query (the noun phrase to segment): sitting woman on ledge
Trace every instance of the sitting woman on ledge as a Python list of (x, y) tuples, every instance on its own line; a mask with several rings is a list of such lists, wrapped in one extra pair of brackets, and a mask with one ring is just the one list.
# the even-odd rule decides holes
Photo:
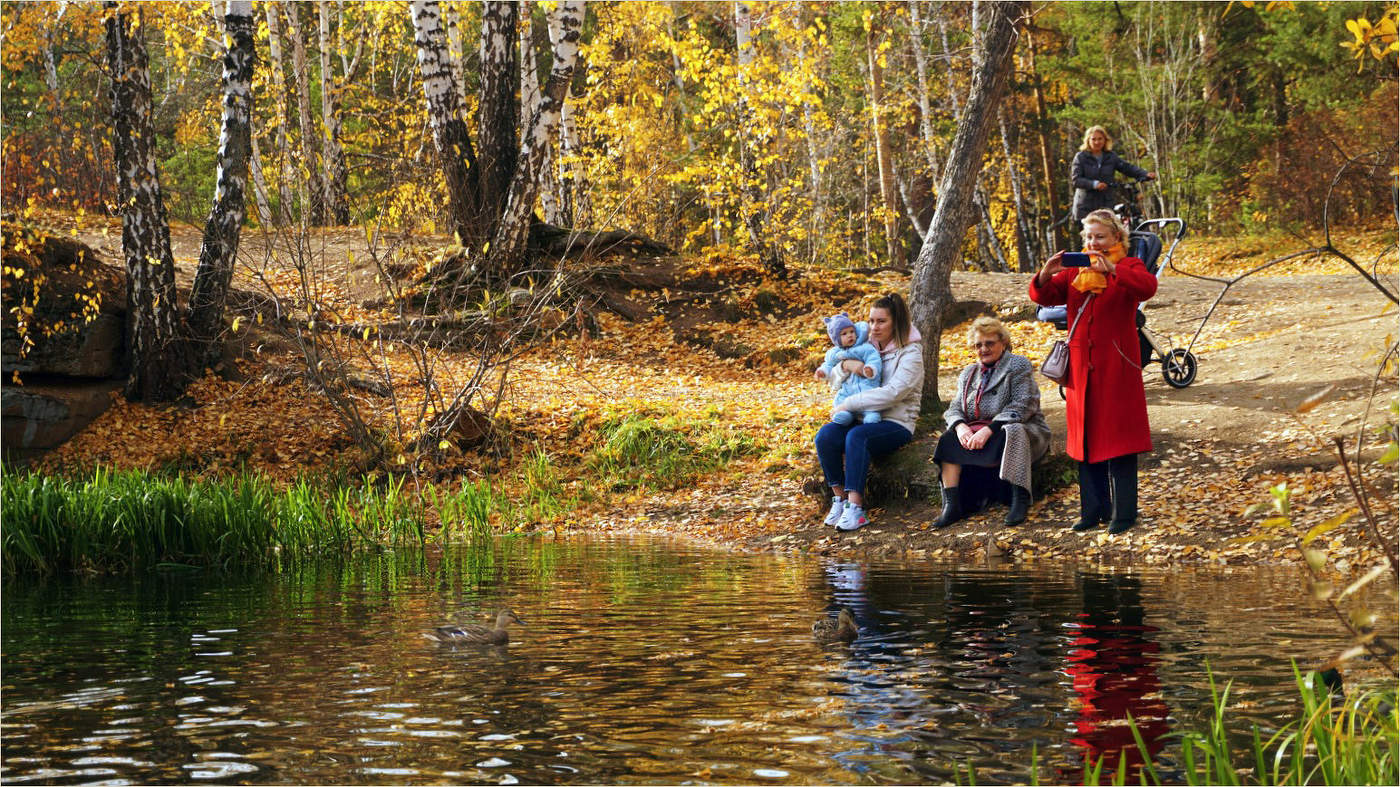
[(943, 415), (948, 427), (936, 447), (934, 459), (939, 463), (944, 507), (933, 528), (944, 528), (979, 508), (989, 498), (1003, 499), (1003, 490), (1009, 485), (1010, 507), (1004, 522), (1010, 527), (1026, 520), (1031, 497), (1031, 467), (1049, 448), (1051, 433), (1041, 412), (1039, 392), (1030, 360), (1011, 352), (1011, 337), (999, 319), (985, 316), (975, 320), (969, 332), (969, 342), (976, 350), (978, 361), (965, 368), (959, 376), (957, 393)]
[[(824, 521), (840, 531), (854, 531), (868, 524), (864, 503), (865, 484), (872, 459), (891, 453), (912, 439), (919, 410), (924, 376), (921, 337), (912, 325), (908, 306), (898, 293), (889, 293), (875, 301), (868, 312), (869, 340), (880, 354), (882, 363), (879, 387), (852, 394), (833, 407), (833, 421), (822, 426), (815, 438), (816, 450), (825, 481), (832, 491), (831, 507)], [(844, 424), (836, 422), (836, 415), (842, 412), (879, 412), (880, 420), (869, 424), (853, 418)], [(859, 373), (864, 366), (861, 360), (849, 359), (841, 362), (849, 373)]]

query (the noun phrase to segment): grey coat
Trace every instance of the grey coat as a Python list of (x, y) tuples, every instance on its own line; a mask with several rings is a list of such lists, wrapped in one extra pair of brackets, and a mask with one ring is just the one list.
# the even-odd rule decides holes
[[(990, 378), (983, 389), (980, 405), (980, 419), (1000, 425), (1006, 437), (999, 475), (1004, 480), (1028, 490), (1031, 486), (1031, 467), (1049, 450), (1051, 432), (1041, 412), (1039, 391), (1031, 362), (1023, 356), (1006, 351), (995, 365)], [(957, 394), (950, 402), (944, 416), (948, 429), (954, 429), (958, 423), (974, 421), (973, 405), (976, 395), (980, 364), (972, 363), (959, 374)]]

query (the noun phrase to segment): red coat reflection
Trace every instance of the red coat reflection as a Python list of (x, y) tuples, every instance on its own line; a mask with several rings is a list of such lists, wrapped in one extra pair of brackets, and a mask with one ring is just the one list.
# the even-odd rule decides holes
[(1079, 636), (1071, 642), (1065, 673), (1070, 676), (1080, 709), (1071, 741), (1085, 751), (1085, 763), (1090, 767), (1102, 759), (1101, 778), (1108, 779), (1125, 761), (1130, 775), (1135, 774), (1144, 760), (1129, 723), (1131, 717), (1152, 758), (1164, 747), (1170, 710), (1160, 695), (1161, 685), (1156, 669), (1160, 645), (1149, 637), (1159, 629), (1145, 624), (1138, 580), (1130, 577), (1088, 576), (1084, 578), (1084, 611), (1077, 622)]

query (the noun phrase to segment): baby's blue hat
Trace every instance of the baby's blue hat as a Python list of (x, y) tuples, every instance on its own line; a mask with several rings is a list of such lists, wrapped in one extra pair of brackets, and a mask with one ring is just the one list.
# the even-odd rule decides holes
[(824, 319), (829, 337), (834, 346), (840, 346), (839, 335), (845, 328), (849, 327), (854, 328), (854, 323), (846, 313), (843, 312)]

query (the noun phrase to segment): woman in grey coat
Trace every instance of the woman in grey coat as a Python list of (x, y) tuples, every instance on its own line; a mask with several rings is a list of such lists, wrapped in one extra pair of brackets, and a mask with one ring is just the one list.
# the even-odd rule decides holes
[(948, 429), (941, 437), (933, 458), (939, 463), (943, 494), (943, 511), (932, 527), (944, 528), (979, 508), (988, 497), (1001, 498), (1002, 481), (1010, 488), (1010, 506), (1004, 522), (1010, 527), (1026, 520), (1031, 497), (1031, 467), (1048, 449), (1052, 434), (1041, 413), (1039, 391), (1029, 359), (1011, 352), (1011, 337), (999, 319), (986, 316), (975, 319), (969, 332), (969, 343), (975, 348), (979, 361), (966, 367), (959, 376), (957, 392), (944, 414)]
[(1114, 197), (1110, 189), (1114, 182), (1115, 171), (1122, 172), (1138, 181), (1154, 180), (1156, 175), (1121, 159), (1113, 150), (1113, 141), (1104, 128), (1096, 125), (1086, 130), (1081, 148), (1072, 161), (1071, 178), (1074, 193), (1071, 216), (1076, 224), (1095, 209), (1113, 209)]

